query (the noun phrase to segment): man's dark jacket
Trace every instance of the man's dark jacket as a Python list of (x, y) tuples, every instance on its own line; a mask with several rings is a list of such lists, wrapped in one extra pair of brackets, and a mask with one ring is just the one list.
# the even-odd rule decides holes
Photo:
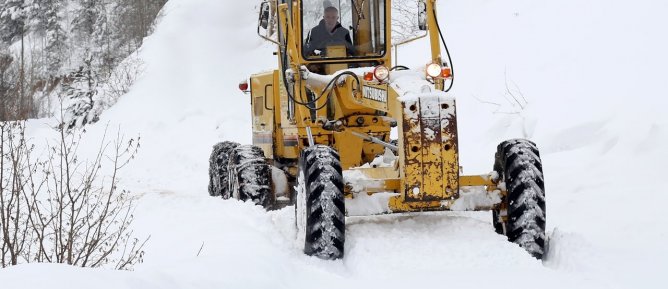
[(352, 55), (354, 52), (354, 47), (352, 46), (352, 42), (349, 31), (342, 27), (341, 23), (337, 23), (332, 31), (327, 31), (324, 20), (323, 18), (318, 25), (311, 30), (306, 40), (304, 54), (307, 56), (313, 55), (315, 50), (319, 50), (325, 53), (327, 45), (340, 45), (345, 44), (348, 53)]

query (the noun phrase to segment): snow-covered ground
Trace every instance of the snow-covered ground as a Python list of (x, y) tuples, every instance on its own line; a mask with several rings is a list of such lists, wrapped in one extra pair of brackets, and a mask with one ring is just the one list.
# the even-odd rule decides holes
[[(275, 67), (274, 48), (254, 35), (258, 1), (170, 0), (165, 8), (165, 17), (139, 53), (146, 63), (146, 72), (131, 91), (102, 116), (102, 121), (88, 130), (90, 139), (98, 138), (106, 125), (121, 126), (127, 136), (141, 135), (141, 150), (137, 159), (124, 172), (121, 186), (143, 196), (136, 211), (135, 227), (139, 236), (151, 236), (143, 262), (133, 273), (40, 264), (24, 265), (0, 270), (1, 288), (344, 288), (405, 288), (410, 287), (493, 288), (663, 288), (663, 274), (668, 268), (668, 218), (662, 211), (668, 201), (662, 182), (668, 157), (668, 117), (662, 113), (668, 103), (666, 76), (668, 41), (665, 36), (667, 1), (575, 0), (439, 1), (440, 20), (453, 57), (457, 79), (452, 94), (457, 98), (461, 156), (465, 174), (489, 172), (496, 144), (507, 137), (528, 137), (540, 146), (546, 180), (548, 227), (551, 236), (549, 252), (545, 262), (537, 261), (493, 231), (490, 213), (447, 213), (347, 218), (346, 258), (341, 261), (324, 261), (303, 256), (294, 241), (293, 212), (289, 208), (269, 213), (248, 203), (210, 198), (206, 190), (208, 158), (212, 144), (223, 139), (250, 143), (250, 99), (236, 88), (239, 81), (250, 74)], [(399, 47), (399, 64), (419, 68), (427, 62), (426, 42)], [(30, 132), (36, 139), (46, 135), (42, 120), (31, 122)], [(523, 107), (513, 102), (513, 95), (520, 100)]]

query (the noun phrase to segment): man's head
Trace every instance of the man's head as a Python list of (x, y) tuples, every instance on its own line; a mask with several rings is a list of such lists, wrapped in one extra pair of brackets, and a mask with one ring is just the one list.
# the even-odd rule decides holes
[(329, 31), (333, 30), (336, 25), (338, 22), (339, 18), (338, 11), (335, 7), (331, 6), (325, 8), (324, 12), (324, 16), (323, 18), (325, 22), (325, 26), (328, 30)]

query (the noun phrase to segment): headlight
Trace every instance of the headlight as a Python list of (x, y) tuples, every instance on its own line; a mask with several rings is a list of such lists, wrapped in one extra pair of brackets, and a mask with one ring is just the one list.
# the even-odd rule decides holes
[(440, 65), (436, 63), (432, 63), (428, 65), (427, 64), (426, 71), (427, 75), (433, 78), (435, 78), (441, 76), (442, 71)]
[(382, 81), (386, 81), (389, 77), (389, 70), (387, 67), (383, 66), (377, 66), (374, 70), (374, 75), (376, 79), (382, 82)]

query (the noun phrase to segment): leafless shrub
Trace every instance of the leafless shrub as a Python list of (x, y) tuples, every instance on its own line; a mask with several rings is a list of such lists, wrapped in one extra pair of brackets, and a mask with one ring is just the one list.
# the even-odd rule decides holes
[(93, 160), (81, 161), (78, 150), (84, 132), (74, 131), (68, 132), (62, 125), (57, 128), (58, 137), (53, 145), (49, 144), (45, 157), (41, 159), (33, 157), (35, 148), (25, 136), (25, 124), (21, 122), (0, 123), (2, 145), (0, 149), (0, 229), (0, 267), (33, 262), (63, 263), (83, 267), (112, 266), (117, 269), (131, 269), (133, 265), (142, 261), (144, 245), (148, 239), (142, 241), (133, 237), (132, 224), (135, 198), (126, 191), (118, 188), (118, 172), (130, 162), (139, 147), (138, 139), (125, 139), (119, 132), (113, 142), (108, 141), (106, 131)]
[(109, 107), (116, 103), (120, 97), (127, 93), (136, 80), (144, 71), (144, 62), (140, 59), (135, 57), (131, 57), (119, 64), (111, 73), (108, 79), (106, 93), (108, 97), (106, 98), (108, 103), (103, 106)]
[(489, 105), (494, 107), (493, 114), (511, 114), (518, 115), (522, 113), (525, 109), (529, 103), (527, 99), (517, 84), (513, 80), (509, 79), (507, 71), (504, 74), (505, 83), (504, 84), (504, 91), (501, 95), (505, 101), (505, 103), (482, 99), (474, 95), (473, 96), (476, 100), (483, 104)]
[(24, 135), (25, 128), (23, 124), (18, 122), (0, 122), (0, 164), (0, 228), (2, 237), (0, 241), (0, 266), (16, 265), (19, 261), (28, 257), (31, 248), (30, 244), (33, 236), (29, 224), (30, 207), (26, 203), (27, 182), (28, 178), (25, 172), (33, 169), (30, 165), (30, 154), (34, 148), (27, 145)]

